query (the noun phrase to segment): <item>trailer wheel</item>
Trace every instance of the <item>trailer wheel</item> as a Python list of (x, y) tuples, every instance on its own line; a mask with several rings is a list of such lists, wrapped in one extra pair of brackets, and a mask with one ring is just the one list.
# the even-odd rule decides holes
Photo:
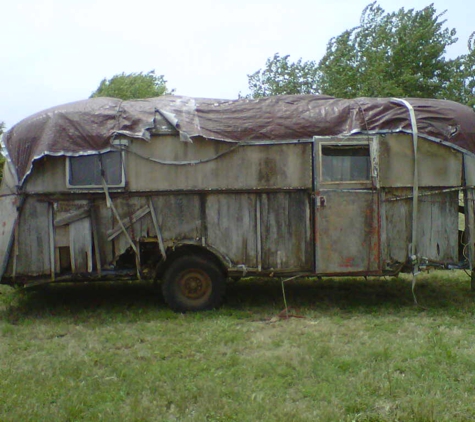
[(179, 312), (209, 310), (220, 306), (223, 300), (225, 291), (225, 277), (222, 271), (214, 264), (201, 257), (193, 256), (183, 256), (176, 259), (165, 272), (163, 279), (162, 289), (163, 295), (165, 300), (172, 310)]

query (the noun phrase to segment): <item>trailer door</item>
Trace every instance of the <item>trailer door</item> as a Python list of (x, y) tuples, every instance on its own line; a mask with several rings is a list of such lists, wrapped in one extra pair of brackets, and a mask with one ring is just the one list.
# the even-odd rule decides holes
[(377, 274), (381, 271), (380, 258), (379, 199), (377, 153), (377, 140), (369, 137), (352, 137), (343, 139), (331, 138), (314, 138), (315, 234), (315, 272), (319, 274)]

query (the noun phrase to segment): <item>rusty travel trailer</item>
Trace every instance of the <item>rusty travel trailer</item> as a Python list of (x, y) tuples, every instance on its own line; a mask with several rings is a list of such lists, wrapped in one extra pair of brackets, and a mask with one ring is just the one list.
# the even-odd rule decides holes
[[(474, 269), (475, 112), (455, 102), (423, 99), (379, 99), (363, 98), (347, 100), (307, 95), (231, 101), (170, 96), (132, 101), (104, 98), (91, 99), (60, 106), (35, 114), (12, 127), (2, 138), (3, 153), (7, 160), (0, 192), (0, 283), (25, 285), (44, 281), (113, 280), (122, 278), (161, 280), (164, 298), (177, 311), (209, 309), (219, 305), (223, 298), (226, 278), (256, 275), (273, 277), (296, 276), (383, 275), (416, 270), (424, 266)], [(464, 212), (463, 228), (460, 223), (459, 212)]]

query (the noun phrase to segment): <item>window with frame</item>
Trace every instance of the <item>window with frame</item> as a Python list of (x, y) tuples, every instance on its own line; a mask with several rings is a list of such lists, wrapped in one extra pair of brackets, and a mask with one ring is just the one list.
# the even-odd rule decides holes
[(368, 144), (350, 145), (341, 145), (321, 144), (321, 178), (322, 182), (365, 182), (371, 180), (371, 172), (370, 149)]
[(104, 178), (108, 187), (121, 187), (125, 186), (125, 178), (123, 166), (123, 154), (119, 151), (110, 151), (104, 153), (74, 157), (68, 157), (68, 169), (67, 174), (69, 187), (76, 187), (80, 188), (93, 187), (101, 187), (103, 183), (102, 178), (102, 170), (104, 173)]

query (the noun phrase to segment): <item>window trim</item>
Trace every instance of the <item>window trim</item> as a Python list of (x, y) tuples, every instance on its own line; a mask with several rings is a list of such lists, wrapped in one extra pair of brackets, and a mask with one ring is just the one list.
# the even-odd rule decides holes
[(125, 188), (126, 184), (125, 169), (125, 156), (124, 151), (120, 151), (115, 149), (109, 149), (94, 153), (87, 153), (74, 156), (67, 156), (66, 163), (66, 185), (68, 189), (75, 190), (92, 190), (103, 189), (103, 184), (85, 185), (75, 185), (70, 183), (70, 176), (71, 166), (70, 162), (71, 158), (75, 158), (95, 156), (106, 154), (110, 152), (116, 152), (120, 153), (121, 157), (121, 180), (122, 180), (120, 184), (107, 184), (107, 187), (114, 189), (121, 189)]
[[(317, 136), (313, 137), (314, 145), (314, 165), (315, 189), (358, 189), (379, 188), (379, 157), (378, 136), (372, 135), (354, 135), (345, 137), (321, 137)], [(322, 146), (336, 146), (349, 147), (368, 146), (370, 155), (370, 179), (361, 181), (323, 181), (322, 150)]]

